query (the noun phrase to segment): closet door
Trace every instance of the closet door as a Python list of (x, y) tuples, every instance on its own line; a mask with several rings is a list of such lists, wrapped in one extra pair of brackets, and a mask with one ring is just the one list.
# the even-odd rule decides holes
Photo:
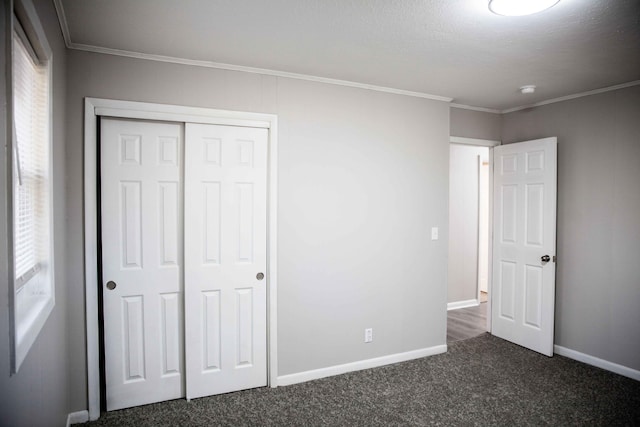
[(229, 126), (186, 124), (185, 179), (185, 321), (187, 398), (192, 398), (267, 385), (266, 328), (266, 238), (267, 130)]
[(101, 126), (101, 209), (103, 300), (104, 318), (107, 409), (113, 410), (182, 397), (185, 395), (183, 369), (184, 346), (183, 340), (182, 245), (182, 191), (183, 125), (177, 124), (110, 119), (102, 118)]

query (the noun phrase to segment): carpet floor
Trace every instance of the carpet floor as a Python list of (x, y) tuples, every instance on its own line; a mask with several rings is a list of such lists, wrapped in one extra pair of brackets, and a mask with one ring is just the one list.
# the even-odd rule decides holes
[(640, 425), (640, 382), (559, 356), (548, 358), (485, 333), (478, 337), (449, 344), (447, 353), (383, 367), (356, 372), (285, 387), (256, 389), (192, 400), (177, 400), (106, 413), (99, 420), (85, 424), (91, 426), (355, 426), (496, 425), (502, 426), (539, 425), (568, 426), (582, 425), (597, 426)]

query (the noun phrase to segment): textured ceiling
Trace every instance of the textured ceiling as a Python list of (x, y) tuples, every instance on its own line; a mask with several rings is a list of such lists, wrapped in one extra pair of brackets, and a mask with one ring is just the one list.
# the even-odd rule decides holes
[[(489, 13), (486, 0), (130, 0), (61, 0), (72, 47), (76, 44), (188, 59), (230, 64), (344, 80), (454, 98), (455, 103), (500, 110), (633, 81), (640, 79), (640, 0), (562, 0), (552, 9), (526, 17), (504, 17)], [(533, 83), (539, 88), (534, 95), (520, 95), (518, 87)]]

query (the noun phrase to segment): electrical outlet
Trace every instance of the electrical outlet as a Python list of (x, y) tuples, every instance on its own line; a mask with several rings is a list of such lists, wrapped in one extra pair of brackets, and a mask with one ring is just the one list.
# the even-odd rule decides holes
[(365, 343), (369, 343), (373, 341), (373, 329), (371, 328), (367, 328), (366, 330), (365, 328), (364, 341)]

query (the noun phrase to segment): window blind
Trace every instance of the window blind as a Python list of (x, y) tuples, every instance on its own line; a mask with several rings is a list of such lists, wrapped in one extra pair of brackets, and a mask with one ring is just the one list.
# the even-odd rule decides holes
[(49, 103), (48, 72), (46, 65), (38, 62), (29, 45), (25, 43), (19, 35), (15, 34), (13, 38), (13, 83), (15, 140), (14, 153), (14, 250), (16, 289), (16, 293), (41, 269), (46, 266), (50, 244), (49, 225), (49, 118), (48, 107)]

